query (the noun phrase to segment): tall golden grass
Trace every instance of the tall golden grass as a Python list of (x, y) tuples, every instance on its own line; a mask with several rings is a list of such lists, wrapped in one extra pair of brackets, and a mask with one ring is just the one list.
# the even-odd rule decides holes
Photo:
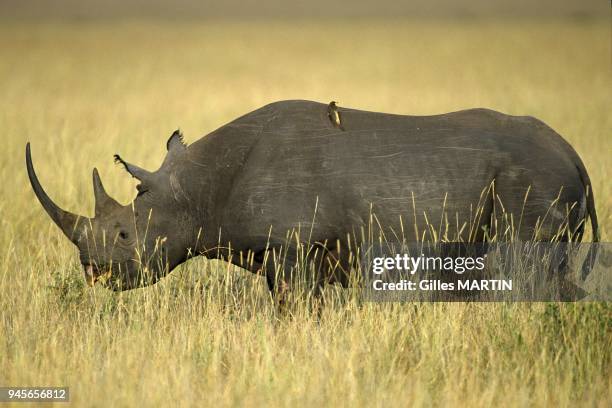
[(398, 405), (607, 406), (612, 402), (610, 367), (612, 315), (609, 304), (360, 304), (346, 291), (337, 290), (320, 318), (299, 307), (290, 318), (278, 314), (261, 279), (222, 262), (193, 259), (156, 286), (120, 294), (85, 287), (75, 250), (46, 216), (28, 184), (24, 162), (24, 143), (31, 140), (35, 164), (47, 192), (63, 207), (85, 215), (92, 215), (91, 167), (98, 166), (109, 191), (125, 204), (135, 196), (134, 182), (111, 162), (115, 151), (146, 168), (156, 169), (163, 157), (166, 138), (179, 125), (190, 142), (235, 117), (277, 99), (339, 100), (341, 106), (409, 114), (431, 114), (479, 106), (541, 118), (565, 137), (583, 158), (592, 179), (603, 241), (612, 223), (610, 171), (612, 86), (609, 24), (604, 21), (392, 21), (265, 22), (139, 22), (7, 23), (0, 26), (0, 135), (2, 141), (0, 223), (0, 386), (67, 385), (75, 406), (135, 406), (144, 400), (148, 406), (250, 405)]

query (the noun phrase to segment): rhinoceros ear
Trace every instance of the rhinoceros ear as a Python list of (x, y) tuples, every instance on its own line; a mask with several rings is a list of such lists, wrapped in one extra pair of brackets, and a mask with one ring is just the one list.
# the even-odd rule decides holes
[(179, 128), (173, 132), (173, 133), (170, 137), (167, 142), (167, 148), (168, 152), (174, 151), (174, 150), (178, 149), (182, 150), (186, 148), (187, 146), (184, 141), (182, 133)]
[(173, 161), (178, 159), (186, 152), (187, 146), (184, 141), (181, 131), (177, 129), (170, 137), (167, 142), (167, 154), (161, 167), (165, 168)]
[(114, 154), (114, 159), (115, 163), (123, 165), (127, 172), (135, 178), (141, 181), (144, 181), (150, 177), (151, 173), (137, 166), (125, 162), (118, 154)]
[(113, 209), (121, 207), (121, 205), (106, 193), (102, 183), (97, 169), (95, 167), (93, 170), (93, 184), (95, 200), (95, 216), (97, 217), (104, 213), (112, 210)]

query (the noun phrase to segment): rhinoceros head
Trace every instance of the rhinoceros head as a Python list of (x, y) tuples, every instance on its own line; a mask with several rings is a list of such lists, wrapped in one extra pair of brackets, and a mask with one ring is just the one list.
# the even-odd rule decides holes
[(115, 154), (115, 161), (123, 165), (130, 174), (139, 180), (138, 195), (132, 203), (124, 207), (106, 193), (97, 169), (93, 169), (93, 186), (95, 198), (95, 216), (91, 218), (80, 216), (62, 209), (51, 200), (42, 187), (33, 168), (29, 142), (26, 148), (26, 163), (30, 181), (36, 195), (47, 213), (69, 239), (78, 247), (87, 283), (92, 285), (97, 281), (114, 290), (125, 290), (149, 285), (156, 282), (173, 268), (185, 260), (184, 231), (181, 227), (182, 219), (180, 196), (171, 193), (173, 180), (176, 188), (175, 163), (186, 150), (180, 132), (176, 130), (168, 142), (168, 154), (159, 170), (152, 173), (128, 163)]

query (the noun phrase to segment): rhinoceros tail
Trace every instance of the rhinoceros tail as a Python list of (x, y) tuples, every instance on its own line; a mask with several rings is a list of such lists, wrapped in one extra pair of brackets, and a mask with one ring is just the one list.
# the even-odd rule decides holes
[(581, 276), (583, 280), (588, 276), (594, 265), (597, 255), (598, 243), (600, 240), (599, 228), (591, 182), (589, 177), (583, 164), (579, 163), (577, 166), (581, 181), (585, 190), (586, 208), (585, 221), (586, 224), (586, 217), (590, 218), (593, 238), (593, 243), (589, 249), (587, 256), (582, 266)]

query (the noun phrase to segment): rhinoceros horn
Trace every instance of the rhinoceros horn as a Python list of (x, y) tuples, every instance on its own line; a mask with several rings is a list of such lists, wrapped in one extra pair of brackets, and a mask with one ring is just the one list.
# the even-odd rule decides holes
[(108, 195), (105, 190), (99, 175), (98, 171), (95, 167), (93, 170), (93, 185), (95, 200), (95, 216), (98, 217), (103, 213), (107, 213), (111, 211), (116, 208), (120, 208), (121, 206), (118, 202)]
[(27, 143), (26, 148), (26, 164), (30, 182), (37, 197), (45, 210), (62, 231), (73, 243), (77, 244), (77, 233), (80, 222), (83, 222), (86, 218), (80, 216), (66, 211), (62, 209), (53, 202), (43, 189), (34, 170), (31, 157), (30, 143)]

